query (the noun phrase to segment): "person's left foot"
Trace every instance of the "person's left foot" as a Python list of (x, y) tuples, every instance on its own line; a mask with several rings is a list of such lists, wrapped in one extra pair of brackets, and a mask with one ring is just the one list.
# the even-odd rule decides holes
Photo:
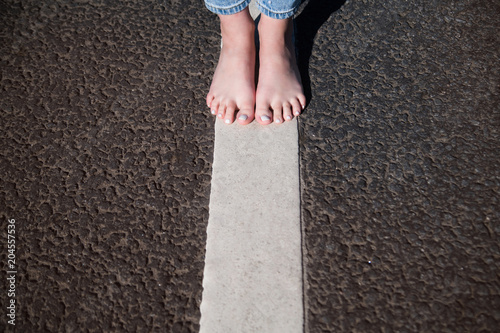
[(279, 123), (286, 121), (292, 120), (294, 116), (299, 116), (306, 103), (306, 99), (302, 88), (300, 76), (296, 62), (295, 55), (294, 46), (292, 42), (292, 19), (279, 20), (270, 18), (261, 14), (261, 19), (258, 27), (260, 39), (259, 66), (259, 74), (256, 95), (256, 104), (255, 119), (260, 123), (266, 125), (272, 122)]

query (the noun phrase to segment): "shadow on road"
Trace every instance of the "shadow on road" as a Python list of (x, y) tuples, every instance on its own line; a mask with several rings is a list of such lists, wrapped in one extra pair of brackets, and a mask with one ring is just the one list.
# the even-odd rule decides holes
[(311, 99), (311, 89), (308, 65), (311, 54), (315, 36), (322, 25), (326, 22), (330, 15), (339, 9), (345, 2), (345, 0), (310, 0), (295, 20), (296, 26), (296, 33), (298, 52), (298, 65), (302, 80), (304, 90), (308, 103)]

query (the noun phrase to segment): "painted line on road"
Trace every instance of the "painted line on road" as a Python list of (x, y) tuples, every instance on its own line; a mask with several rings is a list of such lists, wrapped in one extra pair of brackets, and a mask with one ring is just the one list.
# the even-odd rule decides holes
[(299, 160), (297, 119), (280, 125), (274, 124), (263, 126), (256, 122), (243, 126), (236, 123), (227, 125), (216, 119), (214, 156), (209, 213), (201, 311), (200, 332), (304, 332), (302, 252), (302, 240), (300, 220)]

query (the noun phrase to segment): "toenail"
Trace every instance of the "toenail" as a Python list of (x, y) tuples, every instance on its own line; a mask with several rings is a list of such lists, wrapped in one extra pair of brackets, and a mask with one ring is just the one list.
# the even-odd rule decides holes
[(223, 116), (222, 113), (219, 113), (218, 116), (220, 118), (224, 117)]
[(214, 109), (212, 109), (211, 112), (214, 116), (216, 114), (216, 110)]
[(244, 121), (248, 119), (248, 116), (246, 115), (241, 115), (237, 118), (240, 120)]
[(291, 120), (292, 118), (289, 114), (286, 118), (287, 120)]
[(300, 115), (300, 112), (298, 111), (296, 112), (295, 113), (296, 116)]
[(265, 115), (263, 115), (262, 117), (261, 115), (261, 120), (264, 121), (269, 121), (271, 118)]
[(282, 121), (280, 119), (276, 119), (275, 121), (276, 123), (280, 123)]
[(226, 119), (225, 122), (226, 124), (230, 124), (231, 120), (230, 122), (230, 119)]

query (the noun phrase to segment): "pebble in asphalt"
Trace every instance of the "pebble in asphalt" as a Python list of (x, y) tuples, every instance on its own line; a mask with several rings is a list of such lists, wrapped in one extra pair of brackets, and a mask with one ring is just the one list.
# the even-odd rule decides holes
[[(213, 120), (203, 101), (219, 51), (218, 23), (199, 2), (173, 1), (107, 2), (103, 1), (45, 2), (2, 3), (0, 127), (2, 131), (0, 204), (3, 231), (8, 217), (17, 219), (17, 331), (153, 331), (196, 332), (198, 328), (213, 143)], [(499, 49), (500, 5), (495, 0), (429, 1), (348, 1), (344, 3), (311, 0), (297, 20), (300, 67), (310, 102), (300, 121), (302, 220), (304, 227), (306, 332), (334, 331), (495, 331), (500, 321), (500, 286), (498, 281), (499, 185)], [(2, 330), (7, 327), (4, 317), (0, 323)]]

